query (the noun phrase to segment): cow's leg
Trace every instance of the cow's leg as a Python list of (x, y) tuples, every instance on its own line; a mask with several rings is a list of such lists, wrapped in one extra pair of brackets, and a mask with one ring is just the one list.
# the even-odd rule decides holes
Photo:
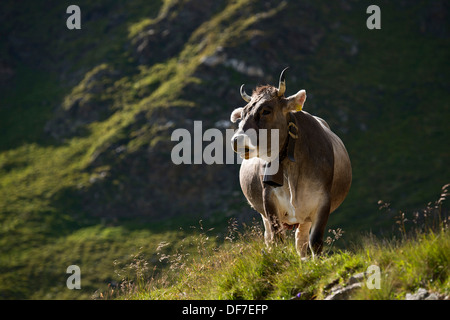
[(265, 243), (267, 247), (270, 247), (271, 245), (274, 241), (274, 233), (271, 226), (270, 222), (263, 214), (262, 217), (265, 230), (264, 235)]
[(307, 256), (309, 233), (311, 226), (312, 222), (306, 222), (304, 223), (299, 225), (295, 233), (295, 239), (296, 249), (297, 253), (302, 257), (300, 258), (304, 258)]
[(309, 239), (309, 242), (312, 253), (313, 259), (315, 255), (320, 254), (323, 246), (323, 241), (324, 233), (330, 212), (330, 207), (331, 205), (329, 196), (322, 201), (317, 211), (312, 224), (312, 228)]
[(278, 215), (278, 210), (272, 198), (272, 191), (271, 187), (264, 186), (263, 191), (263, 198), (264, 212), (265, 218), (264, 216), (265, 234), (269, 235), (265, 238), (267, 243), (268, 238), (271, 242), (280, 241), (284, 241), (284, 233), (282, 232), (282, 228), (279, 222)]

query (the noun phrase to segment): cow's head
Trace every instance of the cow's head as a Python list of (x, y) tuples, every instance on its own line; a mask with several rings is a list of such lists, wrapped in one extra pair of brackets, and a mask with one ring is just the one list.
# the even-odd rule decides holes
[[(301, 109), (306, 99), (306, 94), (305, 90), (301, 90), (295, 94), (286, 98), (284, 95), (286, 87), (285, 82), (285, 68), (281, 73), (278, 88), (269, 85), (257, 87), (250, 97), (244, 90), (244, 85), (241, 86), (240, 92), (242, 97), (247, 103), (244, 107), (240, 107), (234, 110), (231, 115), (231, 120), (233, 123), (240, 120), (238, 129), (231, 139), (233, 150), (243, 158), (247, 159), (255, 157), (260, 157), (268, 161), (273, 160), (278, 154), (287, 138), (288, 132), (287, 115), (289, 112)], [(259, 137), (260, 129), (267, 129), (267, 150), (260, 150)], [(272, 150), (271, 145), (271, 134), (277, 132), (279, 138), (278, 145), (278, 150)], [(278, 131), (272, 131), (272, 129), (278, 129)]]

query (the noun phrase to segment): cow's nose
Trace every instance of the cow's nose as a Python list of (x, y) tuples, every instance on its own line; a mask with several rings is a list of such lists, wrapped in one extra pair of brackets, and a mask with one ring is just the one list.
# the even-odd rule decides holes
[(244, 146), (244, 140), (245, 136), (241, 135), (236, 135), (232, 137), (231, 141), (233, 149), (236, 152), (238, 152), (238, 149), (242, 149)]

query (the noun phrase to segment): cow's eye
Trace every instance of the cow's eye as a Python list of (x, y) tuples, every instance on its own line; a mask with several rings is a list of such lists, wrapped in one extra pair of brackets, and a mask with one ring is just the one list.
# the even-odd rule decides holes
[(267, 109), (264, 109), (262, 113), (263, 116), (268, 115), (271, 113), (271, 110)]

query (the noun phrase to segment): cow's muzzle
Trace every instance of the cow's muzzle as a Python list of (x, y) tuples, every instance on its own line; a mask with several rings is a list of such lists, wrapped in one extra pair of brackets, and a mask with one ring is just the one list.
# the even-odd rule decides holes
[(236, 134), (232, 137), (231, 141), (232, 147), (235, 152), (239, 154), (242, 158), (247, 159), (248, 159), (253, 156), (255, 149), (252, 145), (250, 139), (247, 135), (243, 134)]

